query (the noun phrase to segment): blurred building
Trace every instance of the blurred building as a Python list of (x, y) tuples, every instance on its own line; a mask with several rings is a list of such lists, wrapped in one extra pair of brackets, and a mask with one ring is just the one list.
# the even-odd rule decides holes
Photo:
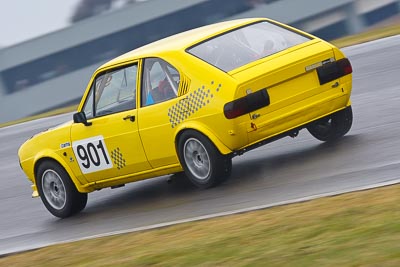
[(100, 65), (111, 58), (148, 43), (178, 32), (223, 20), (246, 17), (267, 17), (288, 23), (325, 39), (332, 39), (358, 32), (400, 12), (400, 0), (339, 0), (333, 1), (303, 0), (191, 0), (83, 0), (70, 20), (75, 22), (69, 27), (13, 46), (0, 49), (0, 123), (38, 113), (58, 107), (77, 103), (82, 95), (93, 71)]

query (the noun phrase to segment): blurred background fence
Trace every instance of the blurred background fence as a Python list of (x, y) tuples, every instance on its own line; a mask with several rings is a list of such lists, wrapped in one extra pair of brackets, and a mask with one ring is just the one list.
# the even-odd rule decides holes
[(325, 39), (330, 40), (356, 33), (396, 16), (400, 13), (400, 0), (271, 0), (128, 0), (81, 0), (71, 17), (70, 26), (66, 28), (17, 44), (0, 49), (0, 123), (32, 115), (60, 107), (78, 103), (93, 71), (104, 62), (116, 56), (153, 41), (189, 29), (224, 20), (248, 17), (268, 17), (297, 27)]

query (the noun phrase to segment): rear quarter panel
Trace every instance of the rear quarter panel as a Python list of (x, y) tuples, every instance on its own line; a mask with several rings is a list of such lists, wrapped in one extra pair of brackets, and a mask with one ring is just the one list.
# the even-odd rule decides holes
[(244, 145), (248, 141), (246, 130), (234, 121), (225, 119), (223, 110), (226, 103), (233, 100), (236, 93), (238, 82), (225, 72), (214, 67), (194, 56), (182, 51), (180, 59), (169, 57), (165, 57), (168, 61), (179, 69), (190, 81), (190, 88), (188, 92), (180, 97), (180, 102), (174, 107), (170, 107), (176, 112), (170, 114), (170, 120), (172, 125), (176, 130), (176, 137), (185, 129), (194, 129), (203, 133), (214, 143), (222, 154), (227, 154), (231, 152), (233, 148)]

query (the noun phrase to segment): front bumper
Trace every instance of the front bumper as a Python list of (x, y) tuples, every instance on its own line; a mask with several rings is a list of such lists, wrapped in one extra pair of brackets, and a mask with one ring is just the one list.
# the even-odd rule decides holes
[(33, 190), (32, 194), (32, 198), (40, 197), (39, 196), (39, 192), (38, 194), (37, 188), (35, 184), (32, 184), (31, 186), (32, 192)]

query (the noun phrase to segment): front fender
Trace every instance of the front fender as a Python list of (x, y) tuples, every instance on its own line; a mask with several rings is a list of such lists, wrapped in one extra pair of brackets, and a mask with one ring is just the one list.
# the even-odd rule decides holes
[(232, 153), (232, 150), (227, 147), (215, 134), (213, 131), (204, 124), (197, 121), (190, 121), (181, 124), (177, 127), (175, 139), (175, 144), (179, 143), (178, 142), (179, 137), (183, 132), (184, 131), (189, 129), (198, 131), (210, 139), (210, 141), (214, 144), (221, 154), (226, 155)]
[(87, 193), (93, 191), (88, 186), (88, 184), (86, 180), (78, 179), (75, 175), (71, 168), (67, 163), (64, 158), (59, 155), (56, 153), (50, 150), (43, 150), (35, 156), (34, 161), (34, 173), (36, 177), (36, 172), (39, 165), (39, 164), (45, 160), (53, 160), (55, 161), (63, 167), (66, 171), (79, 192), (83, 193)]

